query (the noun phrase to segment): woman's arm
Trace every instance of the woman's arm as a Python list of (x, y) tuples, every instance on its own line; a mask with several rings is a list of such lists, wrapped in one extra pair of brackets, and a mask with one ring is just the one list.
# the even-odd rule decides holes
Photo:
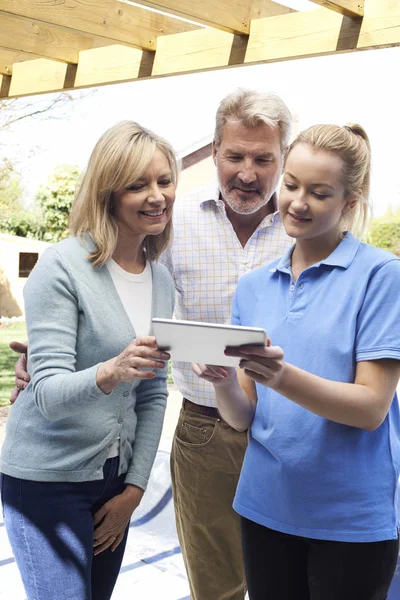
[(339, 423), (372, 431), (382, 423), (388, 413), (400, 375), (400, 361), (391, 359), (357, 362), (355, 383), (345, 383), (328, 380), (312, 374), (284, 362), (283, 350), (278, 347), (267, 347), (261, 348), (253, 346), (236, 350), (230, 348), (229, 355), (241, 356), (241, 366), (247, 375), (255, 381), (270, 388), (307, 409), (325, 418)]
[(256, 406), (257, 398), (256, 388), (253, 380), (246, 375), (243, 371), (227, 367), (223, 367), (193, 363), (191, 368), (195, 374), (213, 383), (218, 410), (224, 420), (233, 428), (239, 431), (244, 431), (249, 428), (254, 416)]
[(285, 373), (278, 386), (274, 390), (313, 412), (325, 418), (336, 422), (370, 431), (377, 429), (385, 419), (390, 407), (400, 376), (400, 361), (389, 359), (376, 360), (357, 363), (355, 380), (354, 384), (331, 381), (316, 376), (296, 368), (291, 365), (286, 365)]
[(149, 353), (161, 360), (161, 354), (156, 351), (154, 338), (143, 338), (143, 343), (132, 342), (118, 357), (76, 372), (76, 349), (79, 315), (79, 303), (72, 276), (63, 259), (53, 247), (45, 251), (28, 279), (24, 292), (29, 345), (29, 362), (32, 385), (36, 404), (42, 413), (48, 420), (55, 421), (77, 414), (92, 404), (94, 405), (121, 382), (129, 382), (138, 377), (152, 378), (156, 374), (141, 370), (146, 367), (151, 369), (164, 366), (165, 362), (149, 361)]

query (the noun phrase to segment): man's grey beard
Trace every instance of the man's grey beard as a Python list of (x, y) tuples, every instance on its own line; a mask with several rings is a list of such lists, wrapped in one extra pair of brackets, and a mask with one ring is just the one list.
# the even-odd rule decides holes
[(218, 178), (221, 197), (231, 210), (237, 214), (245, 215), (249, 215), (254, 214), (259, 211), (262, 207), (266, 206), (273, 194), (264, 196), (265, 197), (259, 196), (259, 202), (255, 203), (251, 200), (246, 202), (242, 202), (240, 207), (236, 202), (234, 202), (229, 198), (230, 193), (227, 189), (222, 187), (219, 178)]

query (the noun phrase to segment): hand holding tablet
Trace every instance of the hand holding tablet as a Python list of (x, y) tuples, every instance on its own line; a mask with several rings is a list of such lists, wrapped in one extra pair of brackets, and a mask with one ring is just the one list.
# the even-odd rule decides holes
[(226, 356), (224, 352), (227, 346), (258, 345), (263, 346), (266, 342), (266, 332), (260, 328), (179, 320), (152, 318), (153, 331), (159, 349), (169, 352), (173, 360), (178, 361), (199, 363), (223, 366), (237, 367), (239, 363), (239, 358)]

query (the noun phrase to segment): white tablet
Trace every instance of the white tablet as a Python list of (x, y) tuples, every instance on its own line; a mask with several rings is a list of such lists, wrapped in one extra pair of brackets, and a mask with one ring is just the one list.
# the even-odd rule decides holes
[(266, 340), (266, 332), (260, 328), (208, 323), (203, 322), (157, 318), (152, 318), (153, 333), (156, 338), (158, 347), (170, 353), (174, 361), (192, 362), (225, 366), (238, 366), (240, 360), (235, 357), (227, 357), (224, 353), (226, 346), (240, 346), (245, 344), (264, 345)]

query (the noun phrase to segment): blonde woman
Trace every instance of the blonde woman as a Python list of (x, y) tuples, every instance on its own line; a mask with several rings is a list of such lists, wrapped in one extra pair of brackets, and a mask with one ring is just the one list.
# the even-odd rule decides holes
[(30, 276), (25, 288), (26, 317), (28, 333), (30, 383), (11, 410), (1, 457), (2, 490), (5, 524), (29, 600), (109, 600), (122, 562), (130, 518), (143, 496), (158, 446), (167, 396), (166, 365), (169, 355), (158, 350), (150, 330), (151, 316), (172, 317), (174, 295), (173, 283), (166, 269), (155, 261), (169, 242), (177, 176), (176, 160), (172, 148), (163, 139), (133, 122), (125, 121), (111, 128), (97, 142), (78, 190), (71, 214), (70, 229), (72, 237), (47, 249)]
[(400, 373), (400, 260), (392, 254), (367, 245), (350, 232), (363, 231), (368, 207), (370, 172), (370, 149), (367, 135), (360, 126), (319, 125), (304, 131), (292, 144), (286, 157), (278, 207), (287, 233), (296, 243), (282, 258), (240, 279), (233, 305), (233, 324), (264, 327), (273, 345), (226, 351), (241, 358), (239, 373), (227, 368), (193, 365), (196, 373), (214, 383), (220, 415), (236, 429), (244, 430), (251, 426), (251, 434), (233, 506), (242, 517), (242, 538), (246, 576), (251, 600), (385, 600), (397, 562), (399, 515), (396, 504), (400, 466), (400, 415), (396, 388)]

